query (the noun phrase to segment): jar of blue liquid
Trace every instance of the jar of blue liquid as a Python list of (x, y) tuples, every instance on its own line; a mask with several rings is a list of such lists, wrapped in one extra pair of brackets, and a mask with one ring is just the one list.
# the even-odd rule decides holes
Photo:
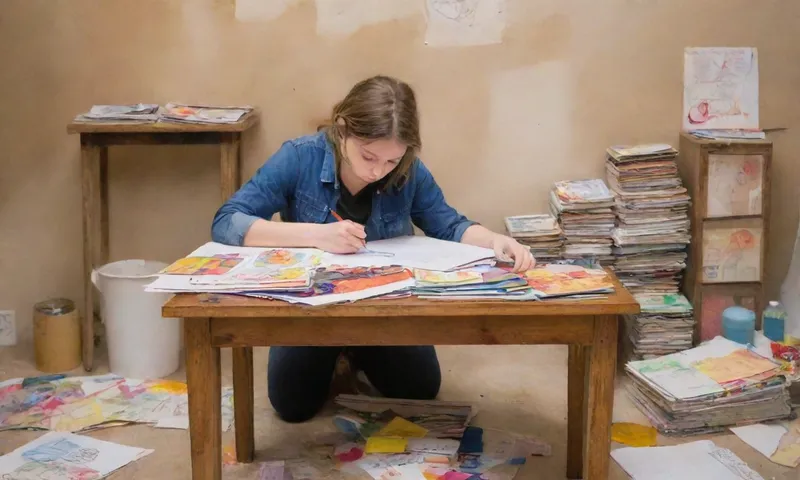
[(722, 314), (722, 322), (723, 336), (732, 341), (742, 344), (754, 344), (755, 319), (756, 317), (755, 312), (740, 306), (733, 306), (725, 309)]
[(770, 301), (768, 307), (764, 310), (762, 318), (763, 330), (764, 335), (771, 340), (777, 342), (783, 342), (784, 340), (785, 320), (787, 315), (785, 310), (779, 301)]

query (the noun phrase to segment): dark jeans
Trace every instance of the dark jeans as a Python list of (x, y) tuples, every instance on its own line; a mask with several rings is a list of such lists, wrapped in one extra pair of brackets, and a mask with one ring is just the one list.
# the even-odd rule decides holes
[(440, 366), (433, 346), (308, 347), (304, 346), (293, 347), (276, 346), (269, 349), (268, 378), (268, 395), (271, 403), (280, 418), (288, 422), (303, 422), (315, 416), (321, 409), (327, 400), (338, 357), (345, 347), (351, 355), (357, 368), (363, 371), (373, 386), (385, 397), (412, 399), (434, 399), (438, 393), (441, 382)]

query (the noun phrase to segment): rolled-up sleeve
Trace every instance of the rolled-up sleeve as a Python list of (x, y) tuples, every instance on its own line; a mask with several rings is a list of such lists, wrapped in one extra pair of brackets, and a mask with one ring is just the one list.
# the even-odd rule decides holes
[(418, 158), (412, 167), (412, 173), (409, 186), (415, 189), (411, 212), (412, 221), (428, 236), (442, 240), (459, 242), (467, 228), (478, 223), (468, 219), (447, 203), (441, 190), (430, 172)]
[(252, 178), (228, 199), (217, 211), (212, 222), (211, 233), (213, 241), (229, 245), (241, 246), (248, 231), (254, 222), (259, 219), (271, 219), (274, 214), (286, 208), (297, 184), (300, 169), (299, 158), (296, 148), (291, 142), (285, 142), (257, 171)]

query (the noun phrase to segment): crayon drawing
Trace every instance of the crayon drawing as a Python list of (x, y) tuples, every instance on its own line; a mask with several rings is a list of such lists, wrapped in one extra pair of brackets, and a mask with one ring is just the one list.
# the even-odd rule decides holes
[(756, 48), (686, 48), (684, 56), (683, 130), (708, 129), (759, 129), (758, 57)]
[(242, 262), (243, 258), (231, 255), (220, 255), (209, 257), (186, 257), (178, 260), (161, 271), (160, 274), (185, 275), (221, 275), (227, 273), (232, 269)]
[(762, 228), (706, 228), (703, 233), (702, 258), (702, 281), (708, 283), (745, 282), (761, 281), (761, 254)]
[(721, 217), (755, 215), (762, 214), (763, 155), (709, 155), (708, 190), (708, 196), (707, 213), (708, 217)]

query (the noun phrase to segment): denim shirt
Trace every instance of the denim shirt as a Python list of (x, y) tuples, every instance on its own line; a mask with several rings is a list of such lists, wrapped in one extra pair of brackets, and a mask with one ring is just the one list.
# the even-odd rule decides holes
[[(328, 223), (336, 221), (331, 212), (337, 205), (341, 187), (336, 172), (334, 151), (324, 132), (288, 141), (261, 166), (250, 180), (219, 208), (212, 223), (212, 239), (219, 243), (240, 246), (251, 225), (259, 218), (269, 220), (277, 212), (283, 222)], [(373, 195), (371, 215), (365, 227), (368, 241), (414, 234), (412, 222), (428, 236), (439, 239), (459, 242), (465, 230), (476, 222), (469, 220), (446, 203), (442, 192), (428, 169), (417, 157), (410, 168), (408, 181), (398, 188), (388, 188)]]

